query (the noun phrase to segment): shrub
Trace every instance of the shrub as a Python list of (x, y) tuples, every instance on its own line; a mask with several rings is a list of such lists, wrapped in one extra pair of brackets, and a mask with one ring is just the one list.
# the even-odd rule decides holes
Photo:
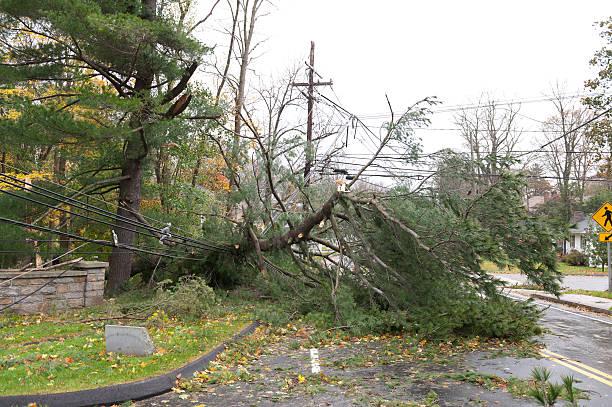
[(203, 278), (195, 276), (183, 276), (179, 280), (173, 287), (168, 287), (169, 281), (160, 282), (155, 298), (155, 302), (159, 305), (158, 309), (169, 315), (181, 317), (199, 317), (208, 312), (216, 303), (216, 298), (213, 289), (209, 287)]
[(561, 376), (563, 382), (559, 383), (553, 383), (549, 381), (551, 374), (548, 369), (540, 367), (536, 367), (532, 369), (530, 387), (527, 394), (533, 398), (539, 404), (546, 407), (551, 407), (557, 404), (560, 399), (564, 401), (566, 406), (578, 407), (580, 399), (588, 399), (588, 395), (583, 391), (575, 387), (576, 381), (573, 376)]
[(576, 250), (571, 250), (569, 253), (562, 257), (562, 261), (570, 265), (577, 266), (584, 266), (588, 265), (588, 257), (584, 254)]

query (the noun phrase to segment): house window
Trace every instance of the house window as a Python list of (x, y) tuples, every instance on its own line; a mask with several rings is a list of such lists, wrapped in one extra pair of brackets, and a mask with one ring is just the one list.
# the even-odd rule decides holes
[(574, 249), (576, 246), (576, 235), (571, 235), (570, 238), (570, 249)]

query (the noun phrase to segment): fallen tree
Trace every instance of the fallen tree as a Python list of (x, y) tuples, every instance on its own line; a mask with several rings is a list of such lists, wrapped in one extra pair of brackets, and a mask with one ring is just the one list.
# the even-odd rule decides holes
[[(318, 181), (307, 184), (301, 175), (300, 158), (293, 159), (290, 152), (301, 147), (290, 139), (283, 145), (269, 142), (274, 135), (260, 133), (256, 124), (249, 125), (251, 132), (245, 136), (254, 145), (250, 172), (234, 172), (232, 176), (241, 178), (235, 185), (235, 202), (241, 202), (242, 213), (234, 223), (234, 231), (244, 239), (234, 245), (238, 254), (259, 269), (264, 288), (280, 284), (284, 287), (271, 296), (284, 296), (307, 310), (329, 310), (337, 325), (351, 325), (350, 316), (359, 307), (402, 315), (391, 323), (400, 325), (415, 318), (421, 321), (436, 317), (435, 330), (442, 332), (465, 329), (500, 336), (533, 332), (535, 317), (532, 310), (511, 303), (497, 294), (499, 282), (481, 268), (483, 261), (491, 261), (501, 266), (516, 266), (534, 282), (553, 292), (558, 292), (559, 282), (552, 236), (547, 226), (527, 214), (522, 201), (523, 178), (509, 170), (509, 163), (499, 160), (500, 174), (483, 180), (473, 168), (482, 164), (449, 152), (438, 157), (437, 170), (417, 182), (407, 182), (401, 171), (384, 162), (385, 151), (401, 152), (404, 162), (413, 165), (418, 161), (419, 142), (414, 135), (414, 128), (426, 125), (432, 99), (423, 99), (396, 119), (391, 109), (391, 118), (378, 139), (377, 149), (348, 177), (329, 176), (329, 168), (320, 168)], [(361, 181), (374, 166), (387, 169), (400, 183), (387, 191), (368, 188)], [(502, 326), (493, 324), (488, 318), (496, 313), (509, 315), (517, 323)], [(270, 199), (262, 197), (260, 185), (265, 182)], [(470, 185), (470, 190), (448, 188), (448, 185)], [(228, 168), (246, 168), (245, 163), (228, 163)], [(420, 313), (428, 317), (417, 318), (409, 313)], [(276, 150), (286, 151), (285, 155), (275, 155)], [(529, 316), (528, 323), (519, 316)], [(484, 325), (477, 318), (487, 319)], [(322, 301), (322, 294), (330, 300)]]

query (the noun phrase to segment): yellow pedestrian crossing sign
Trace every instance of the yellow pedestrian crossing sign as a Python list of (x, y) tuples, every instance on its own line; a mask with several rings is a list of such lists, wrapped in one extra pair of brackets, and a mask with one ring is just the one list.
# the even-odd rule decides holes
[(606, 202), (593, 214), (592, 219), (596, 222), (607, 231), (612, 231), (612, 203)]

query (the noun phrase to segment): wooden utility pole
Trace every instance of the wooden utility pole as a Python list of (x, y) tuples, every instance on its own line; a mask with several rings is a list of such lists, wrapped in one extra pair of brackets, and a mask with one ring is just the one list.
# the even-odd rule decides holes
[(312, 139), (313, 125), (314, 97), (314, 86), (329, 86), (333, 85), (333, 81), (323, 82), (319, 81), (315, 82), (314, 79), (315, 71), (314, 67), (315, 61), (314, 54), (315, 56), (315, 45), (314, 41), (311, 41), (310, 48), (310, 52), (308, 68), (308, 83), (293, 83), (293, 86), (305, 86), (308, 88), (307, 93), (308, 102), (307, 113), (308, 114), (307, 119), (306, 149), (305, 160), (304, 177), (306, 185), (310, 183), (309, 176), (311, 170), (314, 150)]

